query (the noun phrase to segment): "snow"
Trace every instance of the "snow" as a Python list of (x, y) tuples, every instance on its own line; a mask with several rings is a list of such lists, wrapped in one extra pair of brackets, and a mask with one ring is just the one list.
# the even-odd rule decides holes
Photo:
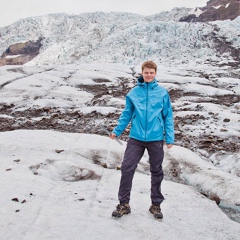
[[(1, 155), (1, 170), (0, 178), (2, 185), (0, 203), (1, 221), (0, 219), (1, 239), (59, 239), (76, 239), (80, 237), (84, 239), (138, 239), (142, 238), (149, 239), (192, 239), (198, 240), (203, 239), (238, 239), (240, 232), (239, 224), (230, 220), (218, 207), (214, 202), (208, 199), (189, 186), (164, 180), (163, 185), (163, 192), (166, 199), (162, 205), (164, 217), (162, 221), (156, 221), (148, 211), (150, 203), (150, 177), (148, 171), (142, 172), (137, 171), (134, 177), (131, 203), (132, 213), (120, 219), (112, 219), (111, 214), (117, 203), (117, 193), (120, 176), (120, 171), (116, 170), (116, 166), (120, 165), (125, 147), (107, 137), (75, 133), (63, 133), (46, 130), (18, 130), (0, 133)], [(236, 201), (238, 198), (240, 183), (238, 179), (218, 184), (217, 175), (226, 176), (224, 172), (212, 169), (212, 174), (208, 169), (209, 165), (187, 150), (176, 146), (170, 150), (166, 150), (168, 154), (179, 159), (183, 157), (190, 164), (198, 164), (203, 168), (201, 174), (198, 178), (206, 182), (201, 184), (206, 187), (214, 179), (211, 174), (215, 175), (217, 189), (221, 192), (224, 187), (226, 196), (231, 196), (235, 193)], [(197, 175), (188, 175), (188, 182), (198, 182)], [(102, 163), (107, 163), (108, 168), (104, 168), (93, 161), (98, 157)], [(232, 188), (225, 188), (225, 184), (231, 184)], [(55, 149), (63, 151), (57, 154)], [(12, 201), (16, 197), (19, 202)]]
[(228, 8), (229, 4), (230, 6), (230, 1), (228, 4), (224, 5), (213, 6), (213, 8), (218, 9), (222, 7), (223, 6), (226, 8)]
[(229, 3), (225, 5), (225, 9), (226, 7), (227, 9), (230, 4), (230, 1)]
[(6, 56), (6, 58), (16, 58), (22, 55), (12, 55), (10, 56)]
[[(29, 121), (33, 123), (53, 117), (49, 111), (40, 116), (25, 116), (25, 111), (54, 108), (61, 113), (75, 112), (82, 114), (98, 113), (102, 115), (120, 113), (125, 104), (121, 83), (132, 88), (139, 74), (142, 60), (153, 59), (159, 66), (157, 78), (161, 86), (180, 94), (173, 103), (175, 117), (180, 117), (186, 120), (184, 124), (178, 123), (179, 131), (200, 141), (205, 134), (212, 134), (229, 142), (235, 137), (239, 139), (239, 100), (229, 106), (218, 100), (227, 101), (224, 97), (229, 96), (237, 98), (240, 93), (239, 70), (226, 65), (235, 61), (227, 53), (220, 56), (214, 50), (214, 43), (211, 37), (215, 23), (220, 30), (214, 32), (217, 39), (225, 38), (236, 48), (240, 48), (240, 38), (236, 34), (240, 29), (240, 16), (232, 21), (216, 21), (212, 23), (176, 23), (180, 17), (187, 16), (190, 9), (175, 9), (171, 12), (158, 14), (146, 17), (140, 15), (123, 13), (89, 13), (78, 15), (56, 14), (23, 19), (10, 26), (1, 29), (0, 51), (3, 52), (11, 44), (45, 37), (40, 54), (30, 62), (22, 66), (4, 66), (0, 68), (0, 110), (12, 106), (9, 112), (0, 114), (1, 126), (10, 121), (16, 121), (15, 125), (19, 130), (0, 132), (0, 176), (1, 186), (0, 210), (1, 218), (0, 222), (1, 240), (34, 239), (48, 240), (83, 239), (148, 239), (181, 240), (200, 239), (238, 240), (240, 233), (239, 223), (232, 220), (220, 209), (236, 209), (236, 218), (239, 222), (240, 177), (240, 167), (239, 152), (231, 152), (224, 149), (210, 153), (197, 147), (194, 151), (183, 147), (181, 142), (169, 150), (165, 148), (163, 192), (166, 199), (162, 205), (164, 217), (163, 221), (156, 221), (148, 211), (150, 203), (150, 178), (147, 152), (143, 157), (134, 178), (131, 200), (132, 213), (120, 219), (112, 219), (111, 214), (117, 203), (117, 194), (121, 172), (115, 169), (121, 165), (126, 143), (122, 141), (123, 147), (106, 136), (45, 130), (26, 130), (20, 124)], [(58, 124), (64, 122), (69, 125), (88, 125), (76, 116), (68, 119), (57, 119)], [(220, 208), (205, 196), (215, 194), (221, 199)], [(91, 121), (101, 127), (105, 119), (92, 117)], [(196, 125), (190, 121), (190, 116), (200, 115), (203, 119), (199, 118)], [(98, 87), (108, 88), (102, 95), (98, 97)], [(172, 177), (171, 171), (177, 171), (177, 178)], [(17, 117), (19, 112), (23, 113), (22, 117)], [(17, 197), (19, 202), (12, 201)], [(198, 9), (194, 14), (200, 14)]]
[(96, 106), (98, 107), (89, 107), (81, 108), (81, 112), (85, 114), (90, 113), (94, 111), (98, 112), (102, 114), (106, 114), (111, 112), (115, 112), (119, 109), (111, 107), (102, 107)]
[(190, 84), (186, 84), (184, 87), (185, 91), (188, 92), (194, 92), (192, 91), (199, 93), (210, 96), (213, 95), (222, 95), (233, 94), (233, 92), (228, 90), (216, 88), (210, 86), (206, 86), (202, 85), (200, 90), (198, 87), (199, 85), (192, 83)]
[(196, 9), (192, 9), (189, 11), (189, 15), (192, 14), (193, 14), (197, 17), (198, 17), (205, 11), (203, 11), (199, 8), (194, 8)]
[[(214, 61), (221, 62), (226, 64), (234, 61), (227, 51), (219, 56), (215, 49), (214, 37), (223, 39), (227, 36), (227, 41), (231, 42), (235, 48), (240, 46), (240, 38), (236, 34), (239, 30), (239, 18), (232, 21), (217, 21), (213, 23), (197, 23), (193, 24), (189, 23), (177, 22), (180, 18), (189, 14), (190, 9), (182, 8), (175, 8), (170, 12), (166, 12), (146, 17), (141, 15), (126, 13), (104, 13), (98, 12), (78, 15), (54, 14), (23, 19), (11, 25), (1, 29), (1, 37), (0, 52), (4, 52), (10, 45), (25, 40), (35, 41), (41, 37), (45, 37), (42, 41), (43, 45), (38, 56), (26, 64), (32, 66), (50, 64), (93, 63), (110, 63), (138, 64), (144, 59), (172, 61), (189, 61), (198, 59), (202, 62), (207, 61)], [(214, 24), (217, 24), (219, 31), (214, 31)], [(200, 15), (199, 8), (194, 14)], [(213, 32), (217, 35), (213, 37)]]
[(157, 14), (152, 15), (146, 18), (149, 20), (167, 21), (173, 21), (178, 22), (180, 18), (185, 17), (189, 15), (189, 11), (193, 10), (189, 8), (183, 8), (185, 7), (179, 8), (180, 7), (176, 7), (169, 11), (163, 11)]
[(10, 81), (13, 79), (15, 79), (19, 77), (21, 77), (25, 74), (20, 73), (16, 73), (14, 72), (10, 73), (6, 71), (3, 71), (4, 67), (2, 67), (2, 71), (1, 72), (2, 74), (0, 76), (1, 85)]
[[(171, 158), (175, 159), (180, 163), (182, 172), (183, 178), (188, 184), (195, 186), (201, 191), (210, 192), (214, 189), (214, 193), (221, 197), (222, 201), (225, 201), (229, 203), (234, 204), (240, 199), (240, 192), (238, 191), (239, 187), (240, 181), (238, 177), (234, 177), (230, 174), (222, 171), (217, 168), (218, 167), (213, 167), (210, 161), (208, 163), (194, 153), (188, 150), (178, 146), (175, 146), (174, 150), (170, 150), (166, 153)], [(167, 160), (164, 164), (169, 164)]]
[(5, 114), (0, 114), (0, 117), (5, 118), (13, 119), (13, 117)]
[(219, 28), (219, 35), (221, 36), (225, 36), (228, 41), (232, 43), (233, 46), (239, 48), (240, 46), (240, 37), (235, 34), (240, 31), (240, 16), (235, 19), (236, 20), (230, 21), (232, 20), (220, 21), (215, 21), (214, 24), (216, 24)]
[(217, 6), (212, 6), (213, 8), (218, 9), (222, 7), (223, 6), (225, 5), (219, 5)]

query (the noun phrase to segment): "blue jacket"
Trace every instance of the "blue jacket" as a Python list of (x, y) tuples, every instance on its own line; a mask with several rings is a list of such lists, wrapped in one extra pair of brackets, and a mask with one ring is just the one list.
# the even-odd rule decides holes
[(126, 96), (126, 103), (125, 108), (119, 118), (117, 126), (116, 126), (113, 131), (118, 137), (122, 133), (131, 120), (131, 128), (129, 137), (142, 141), (147, 142), (165, 140), (167, 144), (174, 144), (174, 129), (173, 116), (170, 98), (168, 93), (166, 89), (158, 85), (157, 80), (155, 79), (149, 83), (144, 82), (142, 77), (139, 77), (137, 86), (132, 89)]

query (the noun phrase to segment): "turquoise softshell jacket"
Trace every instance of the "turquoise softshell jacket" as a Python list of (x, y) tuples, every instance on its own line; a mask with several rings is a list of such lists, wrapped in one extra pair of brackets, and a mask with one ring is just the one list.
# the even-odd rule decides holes
[(118, 137), (122, 133), (129, 123), (131, 122), (131, 128), (129, 137), (142, 141), (147, 142), (163, 140), (168, 144), (174, 144), (174, 129), (173, 116), (170, 98), (168, 93), (166, 89), (158, 85), (157, 80), (155, 79), (149, 83), (144, 82), (142, 76), (138, 80), (137, 85), (127, 94), (126, 99), (126, 103), (125, 108), (119, 118), (117, 126), (116, 126), (113, 131)]

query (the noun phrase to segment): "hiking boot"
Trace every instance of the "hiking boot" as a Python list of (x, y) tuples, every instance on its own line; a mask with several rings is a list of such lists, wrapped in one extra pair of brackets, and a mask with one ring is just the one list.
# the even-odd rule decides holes
[(112, 217), (120, 218), (121, 217), (125, 214), (129, 214), (131, 211), (130, 205), (127, 203), (121, 203), (117, 205), (116, 210), (112, 212)]
[(163, 217), (163, 214), (162, 214), (160, 206), (152, 205), (151, 206), (149, 209), (149, 211), (153, 214), (155, 218), (160, 219), (164, 218)]

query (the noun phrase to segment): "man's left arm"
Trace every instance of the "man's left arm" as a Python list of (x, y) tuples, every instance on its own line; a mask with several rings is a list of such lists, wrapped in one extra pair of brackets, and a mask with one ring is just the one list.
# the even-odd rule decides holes
[(171, 103), (170, 97), (168, 93), (164, 96), (163, 103), (163, 112), (162, 112), (164, 124), (165, 133), (165, 137), (166, 143), (168, 148), (171, 148), (174, 143), (174, 126), (173, 115)]

